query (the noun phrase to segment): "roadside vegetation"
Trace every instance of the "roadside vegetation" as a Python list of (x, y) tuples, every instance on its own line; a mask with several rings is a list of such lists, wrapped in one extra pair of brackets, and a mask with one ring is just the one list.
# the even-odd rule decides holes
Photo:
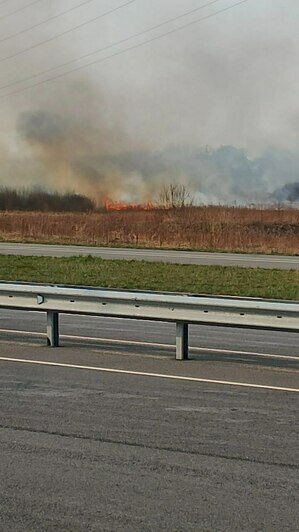
[(5, 211), (0, 212), (0, 241), (35, 242), (105, 246), (123, 246), (172, 249), (188, 249), (193, 250), (256, 253), (299, 254), (299, 210), (295, 208), (262, 208), (250, 207), (190, 206), (178, 208), (156, 208), (145, 210), (134, 208), (119, 210), (103, 210), (99, 212), (66, 212), (62, 213), (44, 212), (27, 212)]
[(153, 263), (142, 261), (106, 260), (90, 257), (72, 257), (68, 258), (34, 257), (0, 255), (0, 279), (8, 281), (22, 281), (107, 287), (115, 288), (166, 291), (221, 295), (230, 295), (295, 300), (299, 300), (299, 272), (294, 270), (274, 270), (233, 267), (186, 265), (177, 264)]
[(85, 196), (71, 193), (52, 193), (41, 190), (18, 190), (7, 188), (0, 188), (0, 240), (5, 241), (39, 242), (107, 246), (120, 246), (211, 251), (258, 253), (299, 254), (299, 209), (291, 206), (256, 206), (238, 207), (193, 205), (193, 199), (187, 186), (170, 182), (159, 190), (155, 200), (140, 204), (128, 204), (106, 198), (96, 201)]

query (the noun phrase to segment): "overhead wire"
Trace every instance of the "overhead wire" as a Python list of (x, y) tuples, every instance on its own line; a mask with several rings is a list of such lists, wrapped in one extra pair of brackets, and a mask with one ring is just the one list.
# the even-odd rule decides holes
[(42, 1), (43, 0), (34, 0), (34, 1), (24, 6), (19, 8), (12, 12), (6, 15), (0, 16), (0, 21), (5, 19), (24, 10), (27, 8), (31, 7), (33, 5), (38, 3)]
[(0, 39), (0, 42), (4, 42), (11, 39), (15, 37), (18, 37), (23, 34), (43, 25), (75, 10), (85, 5), (95, 1), (96, 0), (85, 0), (85, 1), (57, 14), (50, 17), (29, 27), (9, 35), (5, 37)]
[(0, 58), (0, 62), (8, 60), (21, 55), (26, 52), (30, 51), (39, 47), (45, 44), (53, 41), (60, 37), (61, 37), (82, 27), (117, 11), (131, 4), (136, 2), (138, 0), (128, 0), (128, 1), (99, 15), (81, 23), (69, 29), (62, 32), (37, 43), (17, 52), (4, 57)]
[(1, 6), (11, 1), (9, 0), (5, 0), (1, 2), (0, 1), (0, 6)]
[[(184, 24), (177, 28), (174, 28), (166, 32), (148, 39), (142, 43), (138, 43), (104, 57), (74, 68), (66, 72), (61, 73), (49, 78), (40, 81), (22, 88), (5, 94), (0, 96), (0, 100), (12, 95), (24, 92), (28, 90), (59, 79), (75, 72), (106, 61), (110, 59), (149, 44), (153, 42), (199, 23), (214, 17), (225, 12), (227, 12), (241, 5), (249, 2), (251, 0), (239, 0), (238, 2), (214, 12)], [(151, 28), (110, 45), (102, 49), (102, 50), (121, 44), (148, 32), (152, 30), (154, 27)], [(169, 20), (156, 26), (157, 27), (169, 23)], [(41, 73), (36, 75), (29, 79), (42, 75)], [(85, 54), (88, 55), (92, 55), (99, 52), (95, 52), (92, 54)], [(61, 67), (55, 67), (56, 69)]]
[(8, 88), (15, 85), (20, 83), (25, 82), (58, 69), (58, 68), (62, 68), (80, 60), (81, 60), (111, 48), (120, 44), (122, 44), (132, 39), (143, 35), (148, 32), (153, 31), (167, 24), (174, 22), (201, 10), (223, 0), (210, 0), (209, 2), (198, 7), (183, 13), (177, 16), (155, 25), (147, 29), (140, 32), (134, 34), (115, 43), (110, 44), (98, 49), (88, 53), (75, 58), (64, 63), (40, 72), (26, 78), (20, 79), (5, 85), (0, 86), (0, 89)]

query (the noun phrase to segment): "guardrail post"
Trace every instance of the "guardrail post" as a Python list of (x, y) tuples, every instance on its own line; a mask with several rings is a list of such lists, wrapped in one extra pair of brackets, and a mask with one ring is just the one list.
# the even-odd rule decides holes
[(178, 322), (176, 325), (176, 360), (187, 360), (188, 358), (188, 324), (186, 323)]
[(59, 345), (59, 316), (58, 312), (48, 311), (47, 314), (47, 345), (51, 347), (58, 347)]

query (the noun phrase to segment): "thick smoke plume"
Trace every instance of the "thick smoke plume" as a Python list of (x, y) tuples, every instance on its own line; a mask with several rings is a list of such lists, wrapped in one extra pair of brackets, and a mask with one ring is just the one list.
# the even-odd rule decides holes
[(224, 146), (214, 149), (208, 147), (180, 146), (172, 146), (159, 150), (144, 149), (127, 151), (120, 150), (126, 135), (119, 139), (120, 128), (115, 134), (113, 129), (96, 127), (84, 121), (84, 116), (79, 119), (65, 113), (61, 114), (43, 110), (25, 112), (18, 118), (18, 134), (31, 148), (35, 158), (44, 168), (44, 178), (47, 188), (62, 191), (73, 191), (85, 194), (100, 204), (107, 199), (126, 201), (146, 201), (154, 198), (163, 184), (180, 182), (187, 184), (196, 202), (211, 203), (251, 203), (283, 201), (297, 201), (297, 192), (296, 183), (282, 187), (273, 194), (269, 184), (276, 189), (283, 179), (291, 183), (299, 173), (299, 158), (296, 154), (278, 149), (265, 151), (260, 157), (250, 158), (243, 150), (230, 146)]
[[(297, 95), (293, 88), (299, 81), (299, 69), (296, 57), (299, 50), (298, 7), (292, 0), (272, 0), (270, 8), (266, 0), (261, 0), (256, 8), (250, 3), (192, 29), (173, 36), (110, 61), (93, 70), (87, 70), (8, 98), (1, 98), (2, 120), (0, 131), (0, 155), (1, 165), (0, 184), (25, 188), (38, 186), (48, 190), (86, 194), (100, 204), (107, 198), (117, 201), (142, 202), (155, 199), (164, 183), (182, 183), (188, 186), (195, 201), (209, 203), (263, 203), (283, 197), (288, 201), (296, 201), (296, 186), (286, 184), (298, 182), (299, 168), (298, 142), (299, 126), (299, 107)], [(75, 39), (60, 39), (2, 64), (2, 84), (39, 72), (133, 33), (198, 5), (194, 0), (179, 2), (153, 0), (146, 10), (138, 5), (117, 13), (113, 19), (104, 19), (98, 24), (78, 32)], [(2, 45), (0, 58), (48, 37), (77, 23), (84, 14), (74, 12), (71, 19), (57, 19), (55, 23), (41, 26), (38, 33), (23, 35), (19, 41), (12, 40)], [(57, 12), (57, 5), (37, 7), (33, 15), (37, 22)], [(29, 24), (21, 18), (9, 20), (6, 29), (8, 35)], [(97, 15), (101, 6), (90, 7), (89, 16)], [(17, 86), (26, 89), (26, 83)]]

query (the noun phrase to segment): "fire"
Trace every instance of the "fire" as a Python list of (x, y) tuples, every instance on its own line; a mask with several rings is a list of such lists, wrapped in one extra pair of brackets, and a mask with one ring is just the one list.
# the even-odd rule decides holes
[(114, 211), (135, 210), (152, 210), (156, 207), (155, 206), (151, 201), (147, 202), (138, 204), (136, 203), (128, 203), (117, 201), (113, 201), (109, 199), (105, 199), (104, 206), (105, 210), (110, 211)]

